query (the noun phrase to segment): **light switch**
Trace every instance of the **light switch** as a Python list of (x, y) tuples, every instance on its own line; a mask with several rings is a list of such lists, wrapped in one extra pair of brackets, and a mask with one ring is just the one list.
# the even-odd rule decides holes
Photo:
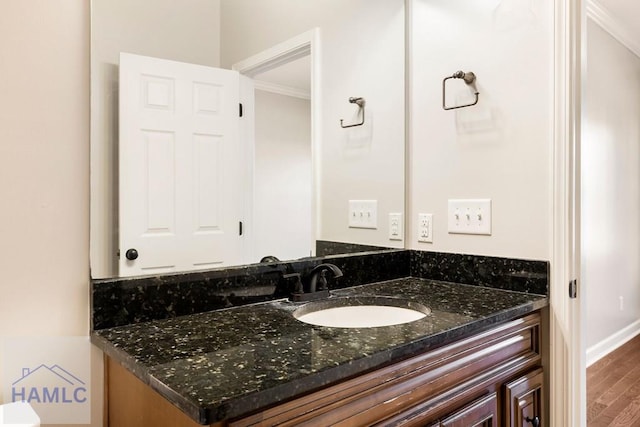
[(354, 228), (377, 229), (377, 200), (349, 200), (349, 219), (348, 223), (350, 228)]
[(491, 235), (491, 199), (450, 199), (448, 202), (448, 232), (451, 234), (468, 234)]

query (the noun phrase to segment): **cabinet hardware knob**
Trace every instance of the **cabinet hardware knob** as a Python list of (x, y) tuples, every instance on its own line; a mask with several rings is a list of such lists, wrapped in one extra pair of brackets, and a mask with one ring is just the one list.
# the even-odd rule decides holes
[(539, 416), (535, 416), (532, 418), (526, 417), (525, 420), (526, 422), (531, 423), (533, 427), (539, 427), (540, 425), (540, 418)]
[(128, 249), (125, 254), (126, 258), (129, 260), (134, 260), (138, 258), (138, 252), (136, 249), (132, 248), (133, 249)]

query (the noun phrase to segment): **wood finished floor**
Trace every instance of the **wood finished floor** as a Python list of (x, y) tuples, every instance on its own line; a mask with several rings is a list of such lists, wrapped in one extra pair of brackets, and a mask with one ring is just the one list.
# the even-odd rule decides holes
[(587, 427), (602, 427), (606, 426), (625, 427), (640, 426), (640, 335), (587, 368)]

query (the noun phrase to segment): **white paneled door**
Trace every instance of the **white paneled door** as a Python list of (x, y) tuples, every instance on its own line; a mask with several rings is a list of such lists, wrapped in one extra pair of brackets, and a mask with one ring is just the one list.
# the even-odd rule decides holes
[(184, 271), (242, 263), (242, 242), (239, 229), (243, 211), (243, 187), (245, 167), (239, 136), (239, 74), (233, 71), (123, 53), (120, 57), (119, 142), (119, 222), (120, 276)]

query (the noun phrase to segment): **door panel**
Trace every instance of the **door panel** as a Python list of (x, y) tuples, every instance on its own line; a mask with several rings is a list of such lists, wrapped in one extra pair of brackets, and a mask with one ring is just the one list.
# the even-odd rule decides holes
[[(215, 267), (242, 263), (242, 241), (238, 231), (238, 223), (242, 220), (244, 181), (247, 165), (239, 139), (239, 77), (238, 72), (122, 53), (120, 60), (120, 109), (119, 176), (121, 276), (162, 273)], [(124, 254), (131, 248), (137, 249), (138, 258), (130, 261)]]
[(547, 425), (542, 422), (543, 408), (543, 372), (541, 368), (504, 385), (506, 403), (505, 412), (505, 419), (509, 422), (509, 426), (518, 427), (532, 426), (537, 427)]

